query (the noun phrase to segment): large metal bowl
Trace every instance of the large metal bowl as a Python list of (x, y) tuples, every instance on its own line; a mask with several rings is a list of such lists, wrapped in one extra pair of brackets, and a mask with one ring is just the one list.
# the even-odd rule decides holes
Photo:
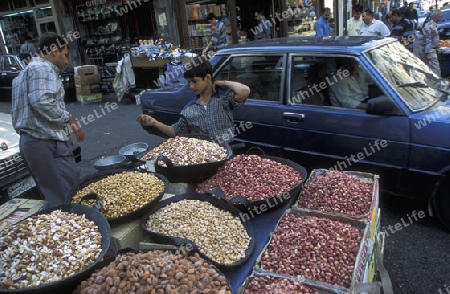
[(125, 156), (121, 155), (112, 155), (114, 156), (110, 156), (104, 157), (99, 159), (94, 162), (94, 167), (98, 170), (106, 170), (108, 169), (121, 167), (123, 165), (127, 158)]
[(123, 147), (119, 150), (119, 154), (130, 158), (139, 158), (145, 154), (147, 152), (148, 148), (148, 144), (143, 142), (137, 142), (139, 143), (134, 143)]

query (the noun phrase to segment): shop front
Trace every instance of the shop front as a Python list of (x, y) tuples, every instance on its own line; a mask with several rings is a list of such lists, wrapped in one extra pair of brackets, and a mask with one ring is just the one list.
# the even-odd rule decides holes
[(212, 34), (212, 30), (211, 25), (207, 23), (206, 19), (208, 12), (214, 12), (226, 24), (229, 42), (229, 44), (235, 44), (247, 41), (252, 41), (258, 29), (258, 23), (254, 16), (255, 12), (262, 12), (268, 21), (266, 25), (270, 25), (271, 31), (273, 37), (298, 37), (315, 35), (314, 26), (316, 21), (320, 16), (320, 11), (325, 7), (331, 8), (331, 19), (330, 23), (333, 34), (339, 34), (340, 31), (337, 24), (342, 21), (339, 15), (338, 11), (343, 11), (343, 1), (337, 0), (315, 0), (311, 1), (283, 0), (264, 0), (260, 1), (254, 0), (204, 0), (200, 1), (190, 0), (178, 0), (178, 5), (175, 5), (175, 14), (178, 21), (178, 28), (180, 35), (180, 41), (183, 46), (198, 50), (202, 48), (206, 45)]
[(56, 32), (61, 35), (61, 13), (57, 13), (61, 9), (60, 1), (50, 0), (11, 0), (7, 1), (1, 1), (0, 6), (0, 31), (2, 40), (1, 49), (2, 53), (18, 54), (22, 43), (27, 36), (32, 38), (32, 43), (36, 45), (40, 36), (46, 32)]

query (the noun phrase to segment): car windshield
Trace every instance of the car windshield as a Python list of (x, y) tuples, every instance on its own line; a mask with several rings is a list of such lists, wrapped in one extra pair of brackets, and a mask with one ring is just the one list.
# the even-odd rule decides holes
[[(415, 112), (426, 109), (435, 103), (440, 98), (444, 95), (448, 97), (449, 86), (449, 82), (442, 78), (438, 78), (422, 61), (412, 54), (399, 42), (394, 42), (365, 52), (381, 75), (385, 77), (399, 94), (411, 111)], [(443, 94), (447, 92), (447, 95)]]

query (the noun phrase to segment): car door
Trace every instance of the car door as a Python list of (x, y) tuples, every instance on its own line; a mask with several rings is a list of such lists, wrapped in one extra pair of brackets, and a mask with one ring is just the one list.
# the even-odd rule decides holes
[[(347, 72), (342, 71), (339, 63), (343, 56), (338, 56), (314, 54), (289, 54), (286, 65), (288, 69), (286, 91), (288, 98), (282, 114), (283, 120), (282, 128), (284, 140), (283, 144), (286, 154), (296, 155), (303, 159), (312, 160), (311, 166), (315, 168), (319, 167), (337, 170), (355, 170), (362, 169), (369, 172), (383, 173), (390, 172), (394, 173), (407, 168), (409, 149), (409, 123), (406, 115), (379, 115), (369, 114), (362, 110), (346, 108), (332, 105), (330, 100), (331, 92), (346, 76)], [(355, 59), (363, 70), (372, 80), (374, 84), (369, 89), (369, 97), (384, 95), (389, 97), (389, 89), (384, 89), (381, 83), (377, 83), (376, 79), (362, 62), (356, 57), (348, 56)], [(301, 90), (301, 94), (293, 94), (292, 88), (298, 78), (293, 77), (298, 74), (297, 68), (302, 69), (303, 78), (307, 81), (308, 85)], [(319, 80), (314, 80), (318, 64), (325, 64), (327, 68), (326, 78)], [(322, 103), (313, 98), (318, 92), (323, 94)], [(390, 180), (395, 181), (393, 176)]]
[(7, 83), (7, 74), (4, 70), (4, 64), (3, 60), (4, 56), (0, 56), (0, 89), (4, 89), (6, 87)]
[(283, 105), (284, 77), (285, 73), (284, 68), (285, 58), (285, 54), (275, 53), (254, 53), (250, 54), (234, 54), (225, 62), (214, 78), (217, 79), (237, 81), (250, 87), (251, 92), (245, 104), (234, 109), (234, 118), (236, 125), (234, 134), (237, 141), (246, 142), (250, 142), (256, 145), (277, 149), (281, 149), (283, 144), (283, 134), (280, 130), (280, 126), (284, 123), (283, 112), (285, 111)]

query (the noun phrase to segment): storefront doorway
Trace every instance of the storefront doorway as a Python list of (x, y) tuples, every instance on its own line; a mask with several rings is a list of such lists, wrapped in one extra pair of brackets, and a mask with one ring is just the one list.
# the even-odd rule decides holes
[[(254, 40), (254, 29), (258, 24), (258, 23), (254, 16), (255, 12), (260, 11), (264, 13), (266, 19), (270, 20), (275, 14), (275, 13), (280, 11), (278, 3), (278, 0), (236, 0), (236, 9), (238, 20), (238, 28), (241, 32), (241, 36), (245, 36), (249, 40)], [(276, 19), (276, 23), (274, 26), (272, 21), (272, 26), (271, 28), (273, 37), (280, 37), (280, 29), (278, 21)]]

